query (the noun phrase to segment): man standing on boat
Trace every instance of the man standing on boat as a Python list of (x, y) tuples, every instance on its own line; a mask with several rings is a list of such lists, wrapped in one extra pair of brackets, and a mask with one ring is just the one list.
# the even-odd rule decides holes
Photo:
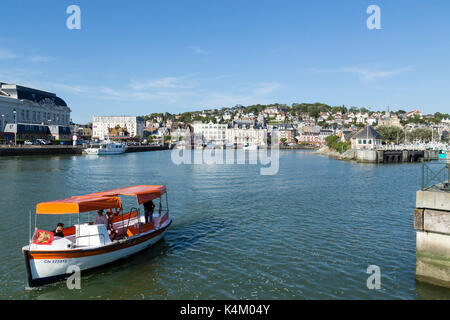
[[(151, 222), (152, 221), (153, 213), (155, 206), (152, 200), (148, 201), (149, 202), (144, 203), (145, 223)], [(150, 216), (150, 220), (149, 218)]]
[(97, 210), (98, 215), (95, 220), (94, 223), (95, 224), (100, 224), (107, 225), (108, 223), (108, 222), (105, 216), (103, 216), (103, 210)]

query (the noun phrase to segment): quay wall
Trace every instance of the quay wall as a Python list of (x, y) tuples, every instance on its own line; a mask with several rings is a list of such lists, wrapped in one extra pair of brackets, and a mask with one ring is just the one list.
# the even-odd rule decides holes
[[(80, 146), (24, 146), (16, 147), (2, 146), (0, 149), (0, 156), (21, 156), (44, 155), (82, 155), (84, 150), (85, 149)], [(169, 149), (167, 145), (163, 146), (129, 146), (126, 152), (139, 152), (156, 151)]]
[(360, 162), (379, 163), (390, 163), (413, 162), (418, 162), (422, 157), (425, 161), (438, 160), (439, 155), (437, 150), (356, 150), (356, 160)]
[(416, 280), (450, 288), (450, 192), (437, 188), (433, 188), (423, 191), (418, 191), (416, 195), (416, 208), (414, 212), (414, 227), (416, 231)]

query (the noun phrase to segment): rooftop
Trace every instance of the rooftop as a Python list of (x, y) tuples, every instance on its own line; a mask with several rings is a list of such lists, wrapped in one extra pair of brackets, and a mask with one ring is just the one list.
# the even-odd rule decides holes
[(58, 97), (53, 93), (32, 88), (14, 84), (9, 84), (0, 82), (0, 96), (5, 96), (21, 100), (27, 100), (32, 101), (38, 103), (53, 103), (58, 106), (68, 107), (65, 101)]
[(382, 137), (372, 126), (368, 126), (360, 130), (353, 136), (350, 138), (357, 139), (382, 139)]

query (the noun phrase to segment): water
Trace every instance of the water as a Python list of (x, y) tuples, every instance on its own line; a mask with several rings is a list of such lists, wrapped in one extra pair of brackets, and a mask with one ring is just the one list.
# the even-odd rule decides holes
[[(420, 184), (420, 164), (377, 165), (343, 162), (302, 151), (280, 151), (280, 171), (274, 176), (262, 176), (258, 165), (176, 165), (171, 162), (170, 151), (162, 151), (99, 157), (80, 156), (0, 157), (1, 204), (0, 209), (0, 299), (437, 299), (450, 299), (450, 290), (415, 282), (415, 232), (413, 228), (415, 193)], [(35, 208), (36, 203), (138, 184), (163, 184), (167, 186), (173, 223), (163, 240), (153, 247), (128, 259), (82, 276), (81, 290), (68, 290), (64, 281), (37, 289), (27, 289), (26, 272), (21, 247), (26, 244), (29, 234), (29, 211)], [(378, 265), (381, 270), (381, 290), (369, 290), (366, 285), (368, 265)], [(52, 227), (59, 219), (51, 216), (38, 221)]]

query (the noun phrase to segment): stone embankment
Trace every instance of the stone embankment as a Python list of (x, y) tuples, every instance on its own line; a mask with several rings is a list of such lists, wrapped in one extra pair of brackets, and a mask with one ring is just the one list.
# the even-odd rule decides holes
[(348, 150), (342, 154), (325, 146), (320, 149), (316, 151), (316, 153), (340, 160), (356, 160), (356, 151), (352, 150)]
[[(82, 155), (84, 149), (80, 146), (55, 146), (51, 145), (49, 146), (0, 146), (0, 156), (20, 156), (43, 155)], [(167, 145), (163, 146), (129, 146), (126, 152), (137, 152), (156, 151), (169, 149)]]

